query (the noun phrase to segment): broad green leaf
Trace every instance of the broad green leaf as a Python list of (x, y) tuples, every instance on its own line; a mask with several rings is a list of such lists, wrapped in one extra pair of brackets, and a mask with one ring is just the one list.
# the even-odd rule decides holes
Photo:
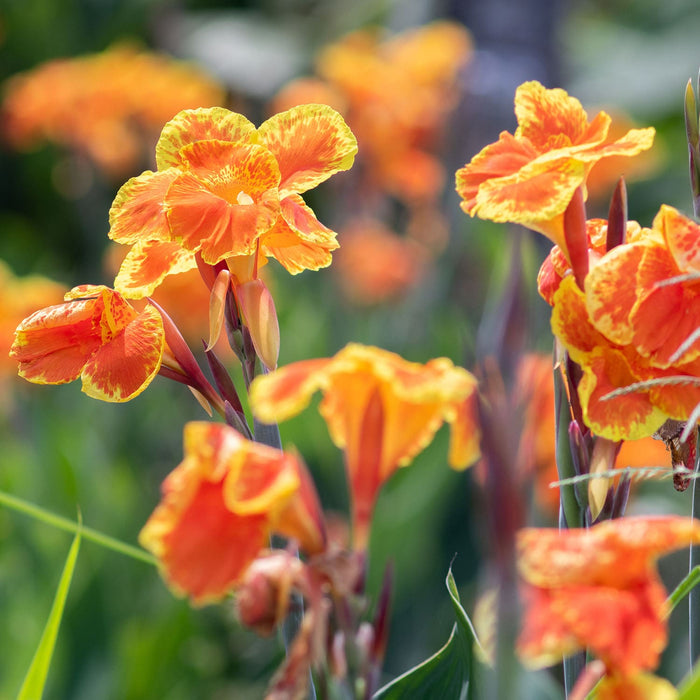
[(58, 633), (67, 596), (69, 590), (80, 545), (81, 535), (79, 530), (75, 536), (64, 567), (50, 614), (40, 640), (18, 696), (17, 700), (39, 700), (42, 696)]
[(372, 700), (399, 700), (407, 698), (418, 700), (422, 698), (449, 698), (453, 700), (465, 700), (476, 696), (475, 691), (473, 673), (476, 663), (474, 647), (480, 645), (472, 623), (461, 605), (451, 568), (446, 578), (446, 585), (455, 611), (456, 621), (448, 641), (440, 650), (420, 664), (398, 677), (375, 693)]

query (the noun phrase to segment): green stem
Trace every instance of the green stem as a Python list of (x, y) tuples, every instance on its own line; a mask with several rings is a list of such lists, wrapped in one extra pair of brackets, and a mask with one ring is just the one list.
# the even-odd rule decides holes
[(54, 527), (75, 534), (79, 532), (84, 539), (90, 540), (106, 548), (152, 565), (156, 565), (156, 559), (144, 550), (126, 543), (69, 519), (65, 518), (10, 494), (0, 491), (0, 504)]
[(694, 588), (700, 583), (700, 565), (693, 568), (668, 597), (669, 608), (670, 606), (669, 612), (673, 610), (690, 592)]

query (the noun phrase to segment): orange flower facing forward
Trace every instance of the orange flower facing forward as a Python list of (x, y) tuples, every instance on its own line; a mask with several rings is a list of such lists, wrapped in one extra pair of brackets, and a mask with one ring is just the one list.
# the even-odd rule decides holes
[(24, 320), (17, 328), (10, 356), (19, 362), (19, 375), (31, 382), (41, 384), (60, 384), (70, 382), (80, 377), (83, 391), (91, 397), (111, 402), (122, 402), (132, 399), (145, 389), (160, 369), (166, 344), (162, 316), (151, 304), (138, 314), (120, 294), (104, 286), (82, 285), (66, 293), (64, 303), (39, 310)]
[(566, 252), (564, 232), (564, 214), (577, 189), (585, 185), (587, 175), (596, 163), (610, 156), (633, 156), (651, 147), (655, 133), (653, 128), (632, 129), (619, 139), (611, 141), (608, 136), (612, 119), (604, 112), (599, 112), (593, 120), (589, 120), (579, 101), (560, 89), (545, 89), (538, 81), (523, 83), (516, 91), (514, 108), (519, 125), (514, 135), (503, 131), (498, 141), (487, 146), (456, 174), (457, 191), (464, 200), (460, 205), (467, 214), (489, 220), (521, 224), (545, 235)]
[(248, 567), (268, 544), (273, 532), (295, 539), (307, 554), (323, 551), (325, 539), (317, 497), (303, 465), (296, 456), (247, 440), (227, 425), (203, 422), (193, 422), (186, 425), (184, 431), (184, 461), (164, 480), (162, 500), (145, 525), (139, 537), (141, 544), (158, 558), (165, 580), (179, 594), (188, 595), (195, 604), (216, 602), (232, 591), (241, 580)]
[(536, 667), (547, 666), (578, 650), (587, 648), (605, 664), (608, 673), (628, 676), (655, 668), (667, 640), (667, 614), (666, 593), (655, 567), (656, 558), (664, 554), (700, 541), (700, 522), (679, 516), (626, 518), (603, 522), (588, 529), (563, 530), (530, 528), (520, 532), (518, 539), (518, 564), (521, 575), (526, 584), (523, 626), (518, 643), (519, 654), (527, 664)]
[(183, 111), (165, 125), (156, 148), (157, 172), (148, 171), (128, 181), (119, 191), (110, 211), (111, 239), (132, 246), (114, 283), (117, 289), (135, 299), (150, 294), (166, 275), (185, 271), (195, 266), (195, 253), (208, 265), (235, 261), (232, 271), (240, 285), (253, 279), (268, 257), (275, 257), (291, 274), (330, 265), (331, 251), (338, 247), (335, 233), (320, 223), (300, 195), (329, 178), (332, 174), (351, 167), (357, 147), (355, 139), (340, 115), (326, 105), (304, 105), (273, 116), (257, 129), (245, 117), (222, 108)]
[(453, 425), (449, 461), (454, 468), (465, 468), (479, 456), (478, 431), (472, 410), (477, 380), (467, 371), (454, 365), (446, 358), (434, 359), (424, 365), (408, 362), (397, 355), (377, 348), (350, 344), (332, 358), (301, 361), (255, 379), (251, 386), (250, 400), (253, 411), (264, 423), (284, 420), (298, 413), (307, 406), (312, 395), (319, 389), (324, 394), (320, 409), (335, 444), (344, 451), (352, 502), (353, 536), (357, 549), (366, 549), (372, 512), (380, 488), (396, 469), (407, 464), (428, 444), (443, 421)]

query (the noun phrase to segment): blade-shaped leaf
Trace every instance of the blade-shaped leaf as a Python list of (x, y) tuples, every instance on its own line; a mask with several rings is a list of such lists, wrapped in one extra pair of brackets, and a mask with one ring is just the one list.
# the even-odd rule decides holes
[(19, 693), (17, 700), (39, 700), (42, 696), (58, 633), (79, 550), (81, 537), (80, 530), (75, 536), (65, 564), (47, 623)]
[(480, 645), (472, 623), (461, 605), (451, 568), (446, 579), (446, 584), (454, 609), (456, 621), (448, 641), (440, 650), (420, 664), (398, 677), (375, 693), (372, 700), (397, 700), (405, 698), (450, 698), (455, 700), (476, 697), (474, 685), (473, 672), (477, 662), (474, 647)]

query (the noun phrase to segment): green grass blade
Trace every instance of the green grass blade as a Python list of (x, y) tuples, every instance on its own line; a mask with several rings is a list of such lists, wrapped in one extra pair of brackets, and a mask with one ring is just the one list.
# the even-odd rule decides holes
[(39, 700), (42, 696), (58, 633), (79, 550), (81, 538), (81, 534), (79, 530), (75, 536), (67, 558), (54, 600), (51, 611), (37, 648), (19, 693), (17, 700)]

